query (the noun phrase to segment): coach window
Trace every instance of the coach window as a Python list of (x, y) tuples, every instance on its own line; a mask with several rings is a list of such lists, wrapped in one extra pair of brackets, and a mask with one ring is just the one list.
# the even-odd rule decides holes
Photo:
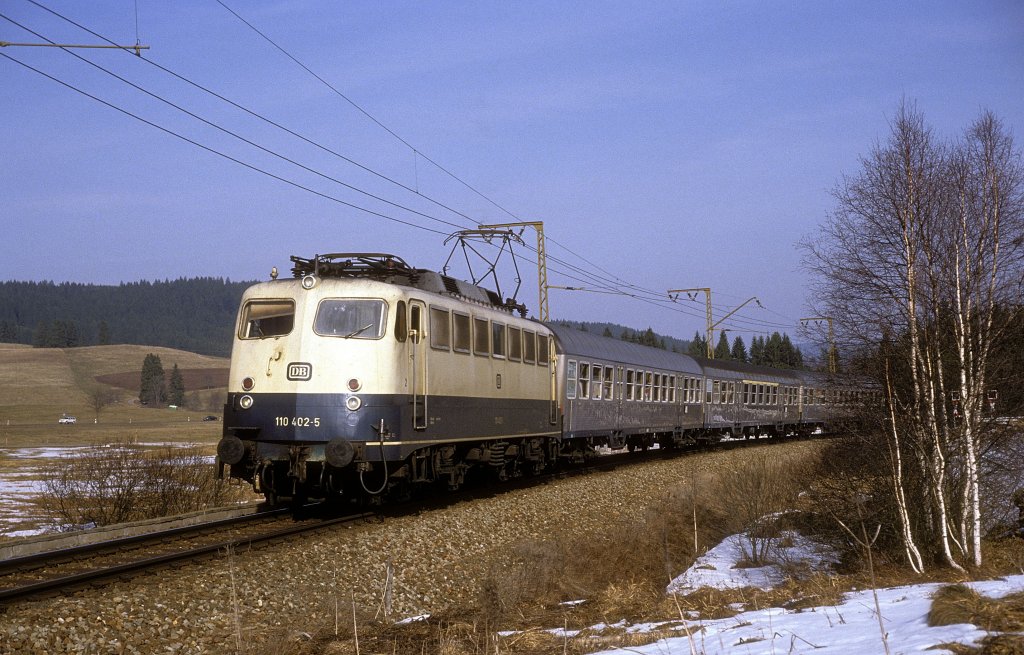
[(598, 364), (594, 364), (592, 367), (592, 398), (596, 400), (602, 398), (602, 366)]
[(661, 396), (661, 374), (655, 372), (653, 376), (652, 395), (652, 402), (660, 402)]
[(628, 401), (634, 401), (634, 370), (628, 368), (625, 372), (625, 399)]
[(473, 321), (474, 331), (474, 354), (487, 357), (490, 353), (490, 333), (487, 319), (474, 317)]
[(470, 316), (457, 312), (452, 312), (452, 316), (453, 332), (452, 336), (453, 340), (453, 351), (468, 354), (471, 349), (471, 343)]
[(536, 350), (535, 333), (530, 331), (524, 330), (523, 333), (523, 343), (524, 347), (523, 354), (523, 361), (527, 363), (534, 363), (536, 360)]
[(491, 327), (491, 339), (492, 355), (496, 358), (505, 358), (506, 354), (506, 326), (500, 323), (492, 322)]
[(606, 366), (604, 369), (604, 375), (603, 398), (606, 400), (613, 400), (613, 382), (614, 368), (610, 366)]
[(653, 378), (653, 373), (650, 371), (644, 371), (644, 402), (651, 402), (652, 398)]
[(550, 351), (550, 345), (549, 338), (547, 335), (537, 334), (537, 365), (546, 367), (549, 365)]
[(429, 315), (430, 319), (430, 343), (433, 348), (446, 351), (450, 349), (451, 341), (449, 310), (434, 307), (430, 307)]
[(669, 402), (674, 403), (676, 402), (677, 395), (676, 382), (677, 378), (673, 375), (674, 376), (670, 376), (670, 381), (669, 385), (670, 391), (670, 395)]
[(577, 377), (577, 362), (574, 360), (568, 360), (566, 368), (566, 394), (568, 399), (572, 399), (576, 398)]
[(713, 383), (712, 404), (719, 404), (721, 401), (721, 382), (716, 379)]
[(382, 300), (372, 299), (330, 298), (320, 301), (314, 321), (314, 332), (320, 336), (361, 339), (378, 339), (383, 336), (386, 324), (386, 303)]
[(508, 358), (512, 361), (522, 361), (522, 329), (509, 326), (508, 331)]
[(585, 399), (589, 398), (590, 368), (589, 364), (585, 362), (580, 362), (578, 369), (578, 377), (577, 396), (581, 399)]

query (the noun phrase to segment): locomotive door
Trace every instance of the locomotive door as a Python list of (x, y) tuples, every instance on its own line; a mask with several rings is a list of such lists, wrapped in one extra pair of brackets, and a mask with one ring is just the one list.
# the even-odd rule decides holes
[(412, 381), (413, 428), (417, 430), (426, 429), (428, 421), (428, 389), (427, 385), (428, 377), (428, 366), (427, 357), (428, 339), (425, 333), (426, 315), (426, 308), (423, 302), (411, 299), (409, 303), (410, 355), (410, 364), (412, 369), (410, 377)]

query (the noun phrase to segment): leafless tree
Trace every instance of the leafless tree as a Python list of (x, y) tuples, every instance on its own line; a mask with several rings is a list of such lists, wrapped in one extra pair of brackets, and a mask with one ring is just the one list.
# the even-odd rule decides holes
[(89, 391), (88, 396), (89, 406), (94, 410), (97, 423), (101, 412), (104, 408), (116, 401), (116, 393), (108, 387), (101, 385), (96, 385)]
[(991, 433), (984, 409), (994, 346), (1004, 337), (1008, 320), (1020, 305), (1024, 223), (1020, 157), (1007, 130), (987, 111), (957, 141), (940, 143), (914, 106), (903, 104), (892, 122), (889, 142), (877, 145), (860, 162), (860, 173), (841, 182), (834, 191), (836, 205), (816, 240), (803, 242), (809, 268), (816, 274), (817, 310), (833, 317), (848, 360), (862, 363), (861, 373), (871, 376), (883, 392), (885, 410), (870, 416), (888, 465), (892, 499), (907, 562), (917, 571), (924, 569), (927, 551), (952, 568), (981, 565), (982, 507), (979, 458)]

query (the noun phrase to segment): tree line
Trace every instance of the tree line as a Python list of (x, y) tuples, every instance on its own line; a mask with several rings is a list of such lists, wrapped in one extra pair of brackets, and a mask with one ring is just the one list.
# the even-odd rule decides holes
[(118, 286), (69, 283), (9, 281), (0, 283), (0, 342), (62, 348), (116, 343), (171, 347), (214, 356), (229, 356), (235, 317), (242, 293), (252, 282), (234, 282), (222, 278), (202, 277), (187, 279), (122, 283)]

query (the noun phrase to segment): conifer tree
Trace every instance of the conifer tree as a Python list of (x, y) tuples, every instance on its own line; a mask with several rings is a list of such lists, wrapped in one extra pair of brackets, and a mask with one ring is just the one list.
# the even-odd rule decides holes
[(166, 399), (167, 395), (165, 375), (159, 356), (150, 353), (145, 357), (142, 369), (139, 399), (144, 404), (161, 405)]
[(716, 360), (727, 360), (731, 358), (731, 353), (727, 335), (724, 330), (720, 332), (719, 339), (714, 351)]
[(176, 362), (173, 366), (169, 381), (168, 390), (168, 399), (171, 404), (181, 406), (184, 404), (185, 392), (185, 387), (183, 377)]
[(745, 362), (749, 361), (746, 348), (741, 336), (736, 336), (733, 342), (731, 352), (731, 358), (736, 361)]

